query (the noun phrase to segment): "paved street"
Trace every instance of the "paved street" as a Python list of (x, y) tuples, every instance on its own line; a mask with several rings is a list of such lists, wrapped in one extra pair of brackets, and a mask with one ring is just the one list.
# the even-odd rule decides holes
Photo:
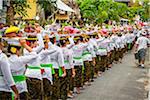
[(82, 92), (80, 95), (76, 96), (74, 100), (144, 100), (146, 96), (146, 92), (144, 90), (144, 83), (143, 81), (146, 75), (147, 69), (142, 69), (138, 68), (135, 66), (135, 62), (133, 54), (127, 54), (124, 58), (122, 63), (120, 64), (114, 64), (112, 69), (109, 70), (105, 72), (102, 76), (95, 80), (95, 81), (92, 85), (88, 87), (84, 90)]

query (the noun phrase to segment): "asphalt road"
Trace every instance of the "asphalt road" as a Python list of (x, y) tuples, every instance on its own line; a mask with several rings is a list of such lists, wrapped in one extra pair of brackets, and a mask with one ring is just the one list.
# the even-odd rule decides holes
[(73, 100), (145, 100), (146, 96), (146, 92), (144, 89), (144, 81), (146, 76), (147, 70), (148, 69), (144, 69), (138, 68), (136, 67), (134, 58), (133, 54), (129, 53), (123, 58), (123, 59), (122, 63), (116, 64), (113, 65), (112, 69), (109, 70), (104, 73), (103, 74), (102, 76), (96, 79), (94, 83), (93, 82), (91, 86), (86, 87), (86, 89), (81, 91), (82, 92), (81, 94), (76, 96)]

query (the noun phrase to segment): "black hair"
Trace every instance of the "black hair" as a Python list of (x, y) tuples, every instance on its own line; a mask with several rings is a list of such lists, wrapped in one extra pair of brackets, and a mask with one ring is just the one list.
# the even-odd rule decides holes
[(74, 41), (76, 45), (80, 40), (81, 39), (77, 39), (75, 40)]
[(28, 38), (35, 38), (37, 37), (33, 35), (29, 35)]
[(92, 35), (93, 38), (95, 38), (99, 35)]
[(53, 43), (54, 43), (53, 40), (53, 38), (50, 38), (50, 42)]
[(120, 33), (117, 35), (120, 37), (123, 35)]
[(45, 44), (48, 42), (44, 40), (43, 39), (44, 43)]
[(80, 41), (83, 42), (83, 38), (84, 37), (80, 36)]
[(53, 38), (50, 38), (51, 43), (55, 44), (54, 43), (56, 38), (55, 37), (51, 37)]
[(31, 24), (29, 22), (25, 22), (27, 23), (25, 24), (29, 26)]
[(57, 42), (57, 44), (56, 45), (60, 47), (61, 45), (61, 44)]
[(59, 43), (60, 41), (60, 45), (64, 46), (66, 44), (66, 40), (60, 40)]
[(12, 52), (11, 49), (13, 47), (17, 49), (18, 50), (22, 49), (21, 48), (21, 46), (16, 46), (8, 45), (8, 53), (12, 54), (16, 54)]
[(90, 37), (87, 37), (87, 40), (90, 40)]
[(32, 40), (26, 40), (31, 42), (29, 43), (32, 43), (38, 40), (36, 38), (37, 38), (36, 36), (30, 35), (27, 37), (30, 39), (31, 38), (35, 38)]
[(92, 38), (92, 35), (89, 35), (90, 38)]

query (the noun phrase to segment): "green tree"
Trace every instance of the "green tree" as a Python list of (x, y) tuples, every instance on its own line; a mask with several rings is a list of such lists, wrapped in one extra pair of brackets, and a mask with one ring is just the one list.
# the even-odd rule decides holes
[(144, 0), (142, 5), (141, 8), (140, 10), (139, 8), (139, 15), (140, 15), (142, 20), (144, 21), (148, 21), (150, 18), (150, 1), (148, 0)]
[(129, 18), (133, 18), (137, 15), (140, 15), (141, 19), (141, 20), (145, 21), (149, 21), (148, 20), (150, 17), (150, 6), (149, 2), (150, 4), (149, 0), (136, 0), (134, 4), (133, 2), (132, 8), (131, 6), (128, 11), (129, 15)]
[(8, 7), (7, 5), (7, 15), (6, 19), (8, 24), (12, 25), (14, 21), (14, 17), (17, 13), (18, 14), (22, 16), (27, 16), (27, 10), (25, 9), (30, 8), (29, 3), (28, 5), (27, 0), (10, 0), (9, 5)]
[[(149, 0), (138, 0), (131, 6), (133, 7), (128, 7), (126, 4), (115, 2), (112, 0), (77, 0), (77, 2), (79, 5), (81, 12), (82, 17), (89, 20), (88, 21), (88, 22), (92, 23), (90, 22), (102, 23), (106, 20), (111, 20), (120, 21), (120, 18), (124, 18), (126, 19), (133, 20), (133, 19), (136, 15), (140, 15), (142, 20), (146, 21), (146, 19), (147, 21), (149, 17), (150, 19), (150, 9)], [(142, 1), (142, 5), (139, 4), (139, 1)]]
[(123, 18), (127, 17), (127, 13), (126, 10), (128, 9), (127, 5), (120, 3), (114, 2), (111, 0), (84, 0), (80, 1), (82, 0), (77, 0), (78, 5), (79, 4), (81, 12), (83, 18), (90, 19), (87, 21), (98, 23), (103, 23), (104, 21), (110, 19), (108, 20), (112, 20), (119, 21), (120, 17), (124, 17)]
[(53, 14), (51, 13), (53, 13), (55, 9), (55, 5), (58, 6), (56, 4), (57, 0), (37, 0), (36, 3), (40, 5), (42, 9), (43, 8), (45, 13), (46, 12)]

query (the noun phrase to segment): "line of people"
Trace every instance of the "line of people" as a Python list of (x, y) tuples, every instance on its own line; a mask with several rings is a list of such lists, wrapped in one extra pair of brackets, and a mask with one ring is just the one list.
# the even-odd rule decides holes
[[(5, 30), (3, 37), (1, 37), (0, 42), (0, 100), (12, 100), (12, 98), (23, 100), (67, 100), (68, 97), (73, 98), (75, 93), (80, 95), (80, 90), (85, 88), (85, 86), (91, 85), (91, 82), (94, 82), (94, 79), (102, 75), (102, 73), (112, 67), (113, 63), (120, 63), (124, 55), (127, 51), (132, 49), (134, 42), (136, 36), (133, 34), (133, 30), (129, 30), (125, 28), (118, 30), (119, 29), (109, 30), (104, 29), (100, 30), (97, 30), (93, 27), (87, 30), (82, 30), (82, 32), (74, 34), (58, 34), (60, 39), (57, 39), (56, 35), (52, 35), (48, 34), (44, 31), (39, 28), (32, 28), (32, 34), (26, 33), (31, 29), (25, 28), (26, 32), (22, 34), (26, 37), (19, 37), (18, 35), (19, 27), (11, 26)], [(8, 53), (2, 53), (6, 51)]]

